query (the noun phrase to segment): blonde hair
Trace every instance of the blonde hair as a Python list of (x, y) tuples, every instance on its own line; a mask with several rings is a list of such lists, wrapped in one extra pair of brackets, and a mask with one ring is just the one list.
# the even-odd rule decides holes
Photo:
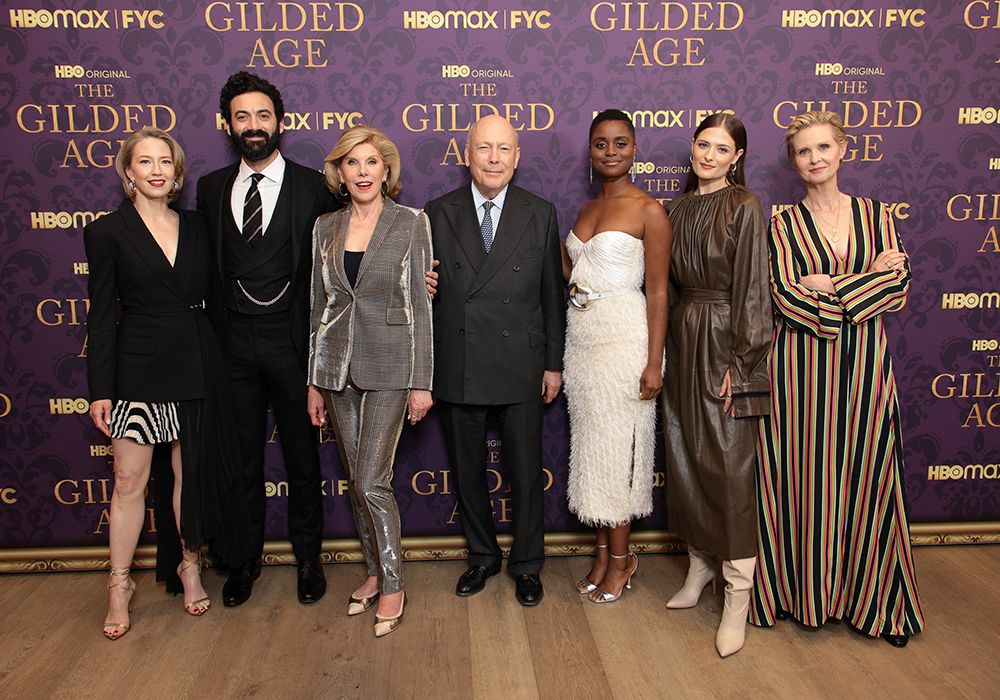
[(847, 141), (847, 135), (842, 118), (836, 112), (815, 110), (800, 114), (793, 118), (785, 133), (785, 142), (788, 159), (794, 162), (794, 150), (793, 141), (796, 134), (809, 127), (823, 124), (827, 124), (832, 128), (835, 141), (843, 146)]
[(338, 170), (340, 163), (355, 147), (364, 143), (369, 143), (376, 148), (388, 172), (386, 180), (386, 195), (394, 199), (402, 189), (399, 179), (400, 173), (400, 157), (396, 145), (379, 129), (366, 125), (357, 125), (344, 131), (324, 161), (324, 170), (327, 187), (338, 197), (342, 199), (349, 198), (341, 190), (342, 183)]
[(135, 189), (129, 187), (130, 179), (126, 173), (126, 169), (130, 167), (134, 152), (139, 142), (147, 138), (158, 138), (166, 143), (170, 151), (174, 169), (174, 179), (175, 185), (168, 195), (168, 201), (173, 201), (179, 194), (183, 186), (185, 167), (185, 154), (179, 143), (168, 133), (160, 129), (152, 127), (144, 127), (132, 133), (123, 143), (115, 159), (115, 170), (121, 180), (124, 191), (131, 201), (135, 199)]

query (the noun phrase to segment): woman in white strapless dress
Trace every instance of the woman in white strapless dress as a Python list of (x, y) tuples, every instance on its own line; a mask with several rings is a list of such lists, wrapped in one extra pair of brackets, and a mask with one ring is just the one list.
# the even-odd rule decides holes
[(631, 182), (630, 173), (636, 150), (634, 128), (628, 116), (617, 110), (606, 110), (595, 117), (590, 130), (590, 152), (593, 174), (602, 187), (597, 198), (585, 204), (565, 243), (563, 269), (571, 287), (563, 374), (571, 427), (568, 494), (570, 510), (583, 522), (598, 529), (596, 555), (590, 572), (578, 582), (578, 591), (598, 603), (617, 601), (639, 564), (628, 544), (631, 521), (651, 513), (656, 400), (662, 386), (664, 345), (667, 325), (667, 283), (671, 230), (664, 209)]

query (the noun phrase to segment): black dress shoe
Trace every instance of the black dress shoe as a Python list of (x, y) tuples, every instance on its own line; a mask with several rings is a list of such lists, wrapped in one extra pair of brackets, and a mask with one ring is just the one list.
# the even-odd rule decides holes
[(879, 636), (891, 645), (897, 648), (902, 648), (906, 646), (909, 639), (909, 635), (894, 635), (883, 633)]
[(459, 578), (456, 588), (456, 594), (459, 596), (470, 596), (479, 592), (483, 589), (488, 578), (497, 574), (500, 572), (500, 564), (498, 563), (492, 566), (470, 566)]
[(322, 567), (318, 558), (298, 562), (298, 578), (297, 591), (298, 601), (303, 604), (313, 604), (322, 598), (326, 591), (326, 582)]
[(232, 570), (223, 587), (223, 604), (227, 607), (233, 607), (238, 606), (247, 601), (251, 596), (254, 581), (261, 575), (261, 565), (259, 561), (252, 561)]
[(538, 574), (520, 574), (515, 577), (516, 593), (517, 601), (523, 606), (529, 607), (537, 605), (542, 599), (544, 593), (541, 581)]

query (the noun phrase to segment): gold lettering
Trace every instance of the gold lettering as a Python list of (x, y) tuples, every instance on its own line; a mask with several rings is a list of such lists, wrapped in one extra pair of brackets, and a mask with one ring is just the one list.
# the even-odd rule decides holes
[(992, 251), (988, 251), (991, 252), (996, 253), (1000, 252), (1000, 241), (998, 238), (997, 226), (993, 225), (988, 230), (985, 238), (984, 238), (982, 246), (976, 251), (980, 253), (988, 252), (986, 249), (988, 245), (992, 247)]
[(456, 137), (452, 137), (448, 142), (448, 146), (442, 160), (438, 165), (464, 165), (464, 155), (462, 147), (460, 146)]
[[(54, 496), (59, 503), (65, 505), (74, 505), (80, 503), (80, 495), (77, 489), (79, 484), (75, 480), (65, 479), (56, 483), (54, 487)], [(64, 495), (63, 489), (68, 485), (73, 489), (68, 495), (69, 501)]]
[(103, 529), (110, 524), (110, 514), (108, 508), (103, 508), (93, 534), (103, 534)]
[[(946, 373), (937, 375), (932, 382), (931, 388), (934, 396), (940, 399), (953, 398), (955, 390), (953, 383), (955, 379), (955, 375)], [(948, 394), (943, 394), (938, 391), (938, 382), (944, 378), (948, 378), (950, 381), (946, 390)]]

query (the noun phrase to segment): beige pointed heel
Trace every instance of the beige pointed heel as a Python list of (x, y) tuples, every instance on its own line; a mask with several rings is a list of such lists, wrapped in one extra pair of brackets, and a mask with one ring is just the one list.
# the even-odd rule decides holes
[(696, 606), (705, 587), (711, 582), (714, 594), (716, 590), (716, 580), (721, 571), (713, 558), (705, 552), (689, 546), (689, 567), (685, 582), (681, 589), (667, 602), (667, 607), (673, 609), (684, 609)]
[(401, 601), (399, 610), (397, 614), (391, 617), (382, 617), (376, 614), (376, 622), (374, 626), (374, 632), (376, 639), (387, 635), (396, 629), (401, 623), (403, 618), (406, 602), (406, 595), (404, 591)]
[(377, 602), (380, 596), (378, 591), (368, 596), (358, 596), (356, 590), (349, 598), (348, 616), (353, 616), (361, 614), (372, 608)]
[[(131, 615), (133, 608), (135, 596), (135, 583), (131, 577), (129, 568), (111, 568), (107, 587), (108, 591), (119, 588), (128, 593), (128, 614)], [(112, 641), (119, 639), (130, 630), (130, 618), (125, 622), (114, 623), (105, 621), (103, 625), (103, 633), (105, 637)], [(112, 583), (114, 576), (121, 579), (116, 583)]]
[(745, 642), (745, 636), (750, 597), (753, 584), (756, 557), (723, 562), (723, 574), (727, 582), (723, 612), (716, 638), (716, 645), (719, 656), (725, 658), (741, 650)]

